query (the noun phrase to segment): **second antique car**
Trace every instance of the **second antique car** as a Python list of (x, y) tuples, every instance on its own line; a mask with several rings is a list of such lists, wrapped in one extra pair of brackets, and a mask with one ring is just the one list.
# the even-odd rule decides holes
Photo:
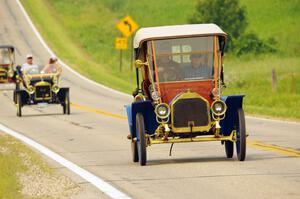
[(70, 104), (69, 87), (59, 87), (59, 83), (60, 75), (58, 72), (54, 73), (45, 73), (43, 70), (44, 66), (33, 65), (31, 69), (26, 72), (22, 71), (22, 67), (17, 65), (16, 70), (16, 82), (17, 86), (14, 92), (14, 101), (16, 105), (17, 109), (17, 116), (22, 117), (22, 107), (28, 105), (37, 105), (58, 104), (62, 106), (63, 110), (63, 114), (70, 114)]
[(134, 44), (137, 87), (133, 94), (135, 100), (126, 107), (130, 132), (128, 137), (131, 141), (133, 163), (140, 161), (140, 165), (145, 165), (147, 161), (147, 147), (156, 144), (171, 143), (170, 154), (174, 143), (217, 141), (225, 145), (226, 158), (232, 158), (235, 144), (238, 160), (243, 161), (246, 156), (246, 131), (243, 107), (243, 95), (222, 96), (222, 91), (224, 87), (223, 68), (223, 57), (227, 34), (214, 24), (194, 24), (143, 28), (136, 32)]
[(0, 48), (0, 84), (7, 83), (12, 83), (13, 81), (14, 74), (14, 70), (15, 54), (14, 56), (15, 49), (13, 46), (9, 45), (1, 45)]

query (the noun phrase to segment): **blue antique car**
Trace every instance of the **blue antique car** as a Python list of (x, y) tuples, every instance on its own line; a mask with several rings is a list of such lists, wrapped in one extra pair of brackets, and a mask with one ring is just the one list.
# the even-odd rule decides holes
[(138, 162), (142, 165), (146, 165), (147, 159), (147, 153), (146, 148), (154, 144), (171, 143), (171, 150), (174, 143), (213, 141), (219, 141), (225, 145), (226, 158), (232, 158), (235, 144), (238, 160), (244, 161), (246, 154), (246, 131), (243, 107), (243, 95), (222, 96), (221, 92), (224, 87), (223, 68), (223, 57), (227, 34), (214, 24), (195, 24), (193, 25), (182, 25), (142, 28), (136, 34), (134, 40), (134, 46), (137, 87), (133, 94), (135, 100), (126, 107), (130, 132), (129, 138), (131, 143), (133, 162)]
[(22, 116), (22, 109), (24, 106), (31, 105), (47, 106), (49, 104), (54, 104), (61, 105), (63, 114), (70, 114), (70, 89), (67, 87), (59, 87), (60, 73), (60, 69), (56, 72), (46, 72), (42, 69), (46, 67), (39, 65), (35, 65), (33, 64), (29, 70), (25, 71), (21, 69), (21, 65), (16, 67), (16, 88), (14, 91), (14, 101), (16, 105), (17, 111), (17, 116), (20, 117)]

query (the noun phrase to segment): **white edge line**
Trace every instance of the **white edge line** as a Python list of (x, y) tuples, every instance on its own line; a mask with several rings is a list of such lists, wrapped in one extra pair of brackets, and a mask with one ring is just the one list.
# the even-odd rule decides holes
[(92, 184), (103, 192), (110, 197), (114, 199), (130, 199), (130, 197), (118, 190), (108, 183), (96, 176), (84, 169), (80, 167), (56, 153), (52, 151), (46, 147), (23, 135), (1, 124), (0, 125), (0, 130), (18, 139), (39, 151), (40, 152), (48, 157), (62, 165), (83, 178), (84, 179)]
[[(130, 95), (116, 90), (110, 88), (92, 80), (82, 75), (73, 69), (65, 63), (59, 59), (59, 63), (64, 67), (74, 74), (78, 77), (86, 81), (103, 89), (105, 89), (111, 92), (128, 97), (130, 97)], [(37, 30), (23, 6), (20, 2), (20, 0), (16, 0), (16, 1), (25, 17), (30, 26), (41, 43), (48, 52), (50, 55), (54, 55), (57, 57), (55, 54), (49, 47), (45, 41)]]

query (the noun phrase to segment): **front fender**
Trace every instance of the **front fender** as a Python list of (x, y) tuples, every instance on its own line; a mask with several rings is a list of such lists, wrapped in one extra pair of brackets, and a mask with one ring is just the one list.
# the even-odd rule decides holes
[(132, 104), (124, 106), (126, 107), (126, 110), (128, 119), (128, 123), (130, 131), (132, 138), (134, 138), (137, 136), (136, 133), (136, 115), (137, 113), (141, 113), (142, 114), (144, 118), (145, 130), (147, 134), (154, 134), (158, 126), (158, 124), (156, 120), (156, 116), (154, 112), (154, 108), (151, 101), (149, 100), (146, 101), (134, 102)]
[(243, 99), (245, 95), (234, 95), (230, 96), (225, 96), (220, 99), (225, 102), (227, 106), (227, 110), (225, 114), (225, 118), (224, 119), (220, 121), (221, 129), (221, 134), (227, 136), (228, 136), (231, 134), (232, 130), (236, 129), (238, 125), (238, 110), (242, 108), (243, 108)]

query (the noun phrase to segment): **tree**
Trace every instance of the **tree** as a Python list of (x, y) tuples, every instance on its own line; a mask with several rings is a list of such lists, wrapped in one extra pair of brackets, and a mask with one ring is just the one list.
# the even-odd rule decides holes
[(239, 5), (239, 0), (199, 0), (196, 7), (196, 11), (190, 20), (191, 23), (214, 23), (220, 26), (228, 35), (231, 42), (231, 47), (234, 46), (234, 41), (239, 39), (240, 36), (244, 33), (246, 28), (248, 24), (246, 18), (245, 9)]

